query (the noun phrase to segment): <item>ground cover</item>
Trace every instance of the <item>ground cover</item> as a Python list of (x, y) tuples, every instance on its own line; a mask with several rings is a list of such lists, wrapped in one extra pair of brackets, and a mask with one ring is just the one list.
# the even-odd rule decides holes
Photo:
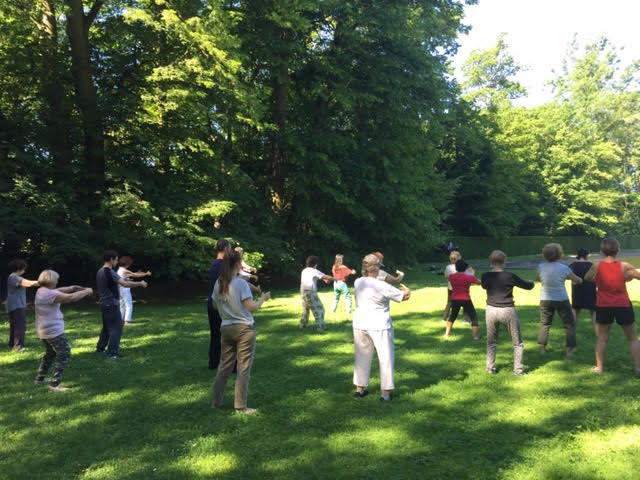
[[(372, 394), (360, 400), (351, 399), (352, 349), (350, 324), (345, 313), (327, 314), (328, 332), (297, 331), (299, 298), (294, 291), (278, 291), (257, 315), (258, 342), (251, 383), (250, 405), (260, 409), (255, 417), (232, 414), (232, 384), (228, 385), (224, 410), (210, 410), (210, 390), (214, 375), (207, 367), (208, 327), (203, 299), (135, 305), (134, 326), (124, 330), (121, 361), (108, 361), (93, 353), (100, 322), (97, 306), (86, 304), (65, 308), (66, 328), (73, 355), (62, 380), (70, 389), (66, 394), (52, 394), (32, 383), (42, 350), (33, 334), (33, 311), (29, 312), (28, 351), (16, 355), (2, 349), (0, 360), (0, 479), (42, 479), (349, 478), (499, 478), (510, 479), (589, 478), (633, 479), (640, 467), (640, 379), (635, 377), (621, 329), (613, 328), (603, 376), (589, 373), (593, 360), (594, 335), (587, 317), (579, 318), (576, 358), (564, 359), (563, 330), (557, 317), (551, 330), (549, 354), (540, 358), (536, 346), (539, 285), (531, 292), (515, 292), (525, 343), (526, 377), (512, 376), (510, 340), (501, 332), (497, 361), (498, 375), (484, 374), (484, 327), (479, 342), (472, 341), (469, 327), (456, 323), (451, 340), (444, 340), (440, 316), (446, 293), (442, 275), (428, 274), (425, 268), (407, 269), (407, 283), (415, 292), (408, 302), (392, 305), (396, 351), (396, 389), (394, 401), (382, 405), (377, 398), (377, 367), (372, 368)], [(482, 320), (484, 303), (483, 289), (472, 287), (472, 296)], [(629, 284), (632, 299), (640, 299), (640, 281)], [(330, 306), (331, 292), (325, 286), (320, 294), (326, 307)], [(535, 271), (521, 270), (521, 276), (532, 279)]]

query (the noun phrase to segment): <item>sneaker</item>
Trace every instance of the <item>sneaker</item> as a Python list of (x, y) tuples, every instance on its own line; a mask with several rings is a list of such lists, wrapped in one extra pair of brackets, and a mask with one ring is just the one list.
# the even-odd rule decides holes
[(258, 410), (254, 408), (245, 407), (239, 409), (237, 408), (235, 409), (236, 413), (243, 414), (251, 415), (257, 413)]
[(525, 376), (526, 374), (526, 373), (522, 371), (523, 372), (513, 372), (513, 375), (516, 376)]
[(131, 326), (132, 323), (130, 322), (124, 322), (123, 325), (124, 327)]
[(99, 350), (97, 349), (93, 352), (96, 354), (103, 354), (106, 352), (103, 350)]
[(34, 384), (37, 385), (43, 385), (49, 383), (49, 380), (45, 378), (40, 379), (36, 378), (34, 381)]
[(353, 397), (354, 398), (359, 399), (357, 398), (362, 398), (369, 394), (367, 390), (361, 390), (363, 391), (358, 391), (354, 392)]
[(486, 372), (491, 375), (495, 375), (496, 373), (496, 372), (495, 368), (491, 369), (486, 369)]
[(391, 401), (391, 395), (389, 394), (385, 394), (387, 395), (381, 395), (379, 400), (381, 401), (379, 402), (384, 402)]
[(478, 341), (479, 339), (479, 337), (478, 336), (474, 336), (473, 339), (474, 341)]
[(116, 360), (122, 358), (122, 356), (117, 354), (107, 354), (106, 357), (107, 359)]
[(602, 370), (600, 369), (596, 366), (593, 366), (590, 371), (595, 374), (602, 374)]
[(55, 385), (57, 386), (50, 385), (48, 389), (50, 391), (48, 392), (53, 392), (58, 393), (65, 392), (69, 389), (66, 387), (64, 387), (60, 385)]

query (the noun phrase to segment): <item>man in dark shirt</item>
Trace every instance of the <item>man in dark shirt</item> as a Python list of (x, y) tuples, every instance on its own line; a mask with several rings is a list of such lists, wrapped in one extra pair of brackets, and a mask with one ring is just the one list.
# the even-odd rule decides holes
[(519, 376), (523, 374), (523, 346), (519, 323), (513, 300), (513, 288), (517, 287), (529, 290), (534, 289), (534, 283), (523, 279), (512, 273), (503, 271), (507, 256), (502, 251), (496, 250), (491, 253), (489, 258), (492, 270), (483, 274), (481, 278), (481, 286), (487, 290), (487, 303), (485, 312), (487, 333), (487, 346), (486, 371), (491, 374), (496, 373), (495, 364), (498, 331), (499, 325), (503, 324), (511, 336), (514, 351), (513, 368), (513, 374)]
[(220, 360), (221, 350), (221, 318), (217, 310), (213, 305), (211, 297), (216, 282), (220, 274), (223, 257), (231, 251), (231, 244), (225, 239), (219, 239), (216, 245), (216, 249), (217, 255), (210, 265), (209, 274), (210, 285), (209, 294), (207, 298), (207, 310), (210, 329), (209, 364), (209, 369), (217, 369)]
[(103, 325), (101, 330), (96, 348), (96, 353), (100, 353), (107, 349), (106, 356), (110, 359), (119, 359), (118, 351), (122, 330), (122, 318), (119, 306), (119, 292), (118, 285), (131, 288), (140, 287), (147, 288), (147, 283), (144, 281), (137, 282), (126, 280), (119, 276), (113, 269), (117, 264), (118, 260), (118, 253), (112, 250), (106, 250), (103, 255), (104, 262), (102, 267), (98, 270), (96, 278)]

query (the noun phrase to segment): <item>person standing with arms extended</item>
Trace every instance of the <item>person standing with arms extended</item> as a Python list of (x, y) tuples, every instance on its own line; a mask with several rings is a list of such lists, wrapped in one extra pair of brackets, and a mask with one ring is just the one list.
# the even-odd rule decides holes
[(253, 300), (251, 291), (247, 282), (238, 276), (241, 265), (241, 257), (239, 253), (234, 251), (223, 257), (219, 276), (214, 287), (212, 299), (221, 317), (221, 343), (222, 351), (220, 363), (213, 386), (212, 398), (212, 408), (218, 408), (222, 406), (224, 392), (228, 378), (237, 362), (237, 373), (235, 389), (234, 407), (237, 413), (252, 414), (257, 410), (247, 406), (250, 373), (254, 357), (256, 339), (255, 324), (252, 313), (258, 310), (266, 300), (270, 299), (270, 292), (263, 293), (257, 302)]
[(28, 280), (22, 277), (27, 268), (27, 263), (21, 259), (14, 259), (8, 263), (8, 267), (10, 274), (7, 280), (7, 293), (6, 306), (9, 318), (9, 327), (10, 325), (8, 347), (14, 351), (19, 351), (24, 350), (26, 327), (26, 288), (40, 286), (37, 281)]
[(341, 295), (344, 294), (346, 305), (346, 312), (348, 316), (351, 311), (352, 300), (348, 285), (345, 283), (348, 276), (355, 274), (355, 270), (348, 267), (343, 263), (344, 259), (343, 254), (337, 254), (332, 268), (332, 275), (336, 280), (333, 285), (334, 289), (334, 299), (331, 311), (335, 313)]
[[(131, 293), (128, 287), (119, 286), (120, 300), (120, 310), (125, 326), (129, 326), (131, 323), (133, 305)], [(143, 271), (134, 272), (129, 270), (129, 268), (133, 262), (133, 259), (129, 256), (121, 256), (118, 261), (119, 266), (117, 272), (118, 275), (125, 280), (130, 280), (134, 278), (143, 278), (151, 275), (151, 271), (141, 272)]]
[(139, 282), (122, 279), (113, 269), (118, 265), (118, 253), (112, 250), (106, 250), (103, 255), (104, 262), (102, 268), (99, 269), (96, 276), (98, 292), (103, 324), (96, 347), (96, 353), (102, 353), (106, 350), (106, 357), (109, 359), (116, 359), (120, 358), (118, 351), (123, 326), (123, 322), (120, 310), (119, 295), (119, 290), (118, 286), (122, 286), (132, 288), (141, 287), (146, 288), (147, 284), (144, 280)]
[(369, 381), (374, 348), (378, 356), (380, 380), (380, 402), (391, 401), (391, 392), (394, 388), (393, 372), (394, 368), (394, 358), (393, 329), (389, 306), (389, 301), (401, 302), (410, 298), (411, 291), (401, 283), (399, 289), (379, 278), (380, 258), (374, 254), (369, 254), (362, 259), (362, 277), (355, 280), (354, 287), (354, 294), (356, 301), (356, 308), (353, 315), (354, 363), (353, 383), (356, 388), (353, 398), (362, 398), (367, 395), (367, 388)]
[(538, 341), (541, 356), (545, 354), (549, 331), (556, 311), (561, 319), (565, 330), (566, 357), (573, 357), (573, 350), (576, 346), (575, 325), (575, 318), (573, 314), (565, 286), (566, 279), (570, 279), (575, 284), (582, 283), (582, 279), (573, 273), (569, 267), (560, 261), (564, 255), (561, 245), (556, 243), (550, 243), (543, 246), (542, 255), (545, 261), (538, 266), (537, 279), (541, 282), (540, 301), (540, 315)]
[(584, 309), (589, 311), (592, 325), (595, 333), (597, 335), (595, 318), (596, 314), (596, 286), (594, 282), (584, 280), (585, 275), (594, 264), (588, 260), (589, 251), (584, 248), (577, 249), (576, 261), (569, 266), (573, 273), (583, 279), (583, 283), (575, 285), (572, 284), (572, 309), (577, 323), (580, 311)]
[(222, 238), (217, 241), (216, 246), (216, 258), (211, 262), (209, 270), (209, 281), (210, 285), (209, 294), (207, 300), (207, 311), (210, 330), (209, 358), (208, 365), (208, 369), (217, 369), (219, 364), (221, 353), (221, 333), (220, 328), (222, 320), (218, 311), (214, 306), (212, 302), (212, 296), (215, 284), (219, 277), (224, 256), (231, 252), (231, 245), (226, 239)]
[(598, 263), (592, 266), (585, 276), (585, 280), (594, 281), (597, 287), (596, 302), (596, 332), (598, 337), (595, 350), (596, 365), (591, 369), (595, 373), (602, 374), (607, 343), (611, 326), (614, 320), (620, 325), (627, 339), (636, 375), (640, 375), (640, 343), (637, 336), (634, 313), (626, 288), (626, 282), (635, 279), (640, 279), (640, 272), (628, 263), (615, 260), (620, 248), (618, 241), (614, 238), (610, 237), (602, 240), (601, 245), (601, 251), (605, 258)]
[(523, 345), (519, 322), (513, 299), (513, 288), (517, 287), (529, 290), (534, 289), (534, 283), (523, 279), (512, 273), (503, 271), (507, 256), (501, 250), (495, 250), (490, 255), (491, 271), (484, 273), (481, 277), (481, 285), (487, 292), (486, 308), (485, 312), (487, 339), (486, 372), (490, 374), (496, 373), (495, 362), (499, 326), (503, 324), (512, 339), (513, 351), (513, 374), (519, 376), (523, 374)]
[(60, 385), (62, 372), (70, 357), (70, 347), (64, 332), (64, 320), (60, 308), (61, 304), (75, 302), (93, 293), (92, 289), (74, 286), (56, 288), (59, 278), (59, 274), (52, 270), (45, 270), (39, 275), (38, 282), (42, 286), (37, 290), (34, 303), (36, 315), (35, 327), (37, 336), (41, 339), (45, 347), (45, 353), (41, 361), (34, 383), (39, 386), (46, 383), (46, 375), (52, 364), (54, 365), (49, 388), (50, 392), (63, 392), (68, 389)]
[(302, 311), (300, 319), (299, 327), (302, 331), (306, 327), (309, 317), (309, 311), (312, 311), (315, 321), (316, 331), (320, 333), (324, 331), (324, 315), (325, 311), (317, 292), (317, 280), (320, 279), (326, 283), (330, 281), (337, 281), (334, 277), (324, 274), (316, 268), (319, 262), (319, 257), (312, 255), (306, 258), (306, 266), (301, 273), (300, 291), (302, 300)]

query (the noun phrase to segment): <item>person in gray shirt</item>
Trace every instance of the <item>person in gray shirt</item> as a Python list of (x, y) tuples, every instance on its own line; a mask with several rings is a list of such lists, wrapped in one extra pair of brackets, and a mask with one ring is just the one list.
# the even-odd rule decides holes
[(27, 268), (27, 263), (21, 259), (15, 259), (9, 262), (8, 267), (10, 274), (7, 280), (7, 293), (6, 306), (9, 318), (10, 329), (9, 334), (8, 346), (15, 351), (20, 351), (24, 349), (24, 345), (26, 328), (26, 288), (40, 286), (37, 281), (28, 280), (22, 277)]
[(118, 349), (122, 331), (122, 318), (119, 305), (119, 294), (118, 285), (125, 287), (132, 288), (141, 287), (146, 288), (148, 284), (144, 281), (135, 282), (121, 278), (113, 269), (117, 266), (118, 260), (118, 253), (112, 250), (106, 250), (103, 255), (103, 264), (102, 268), (98, 270), (96, 279), (103, 324), (96, 347), (96, 353), (102, 353), (106, 350), (106, 356), (110, 359), (119, 359)]

